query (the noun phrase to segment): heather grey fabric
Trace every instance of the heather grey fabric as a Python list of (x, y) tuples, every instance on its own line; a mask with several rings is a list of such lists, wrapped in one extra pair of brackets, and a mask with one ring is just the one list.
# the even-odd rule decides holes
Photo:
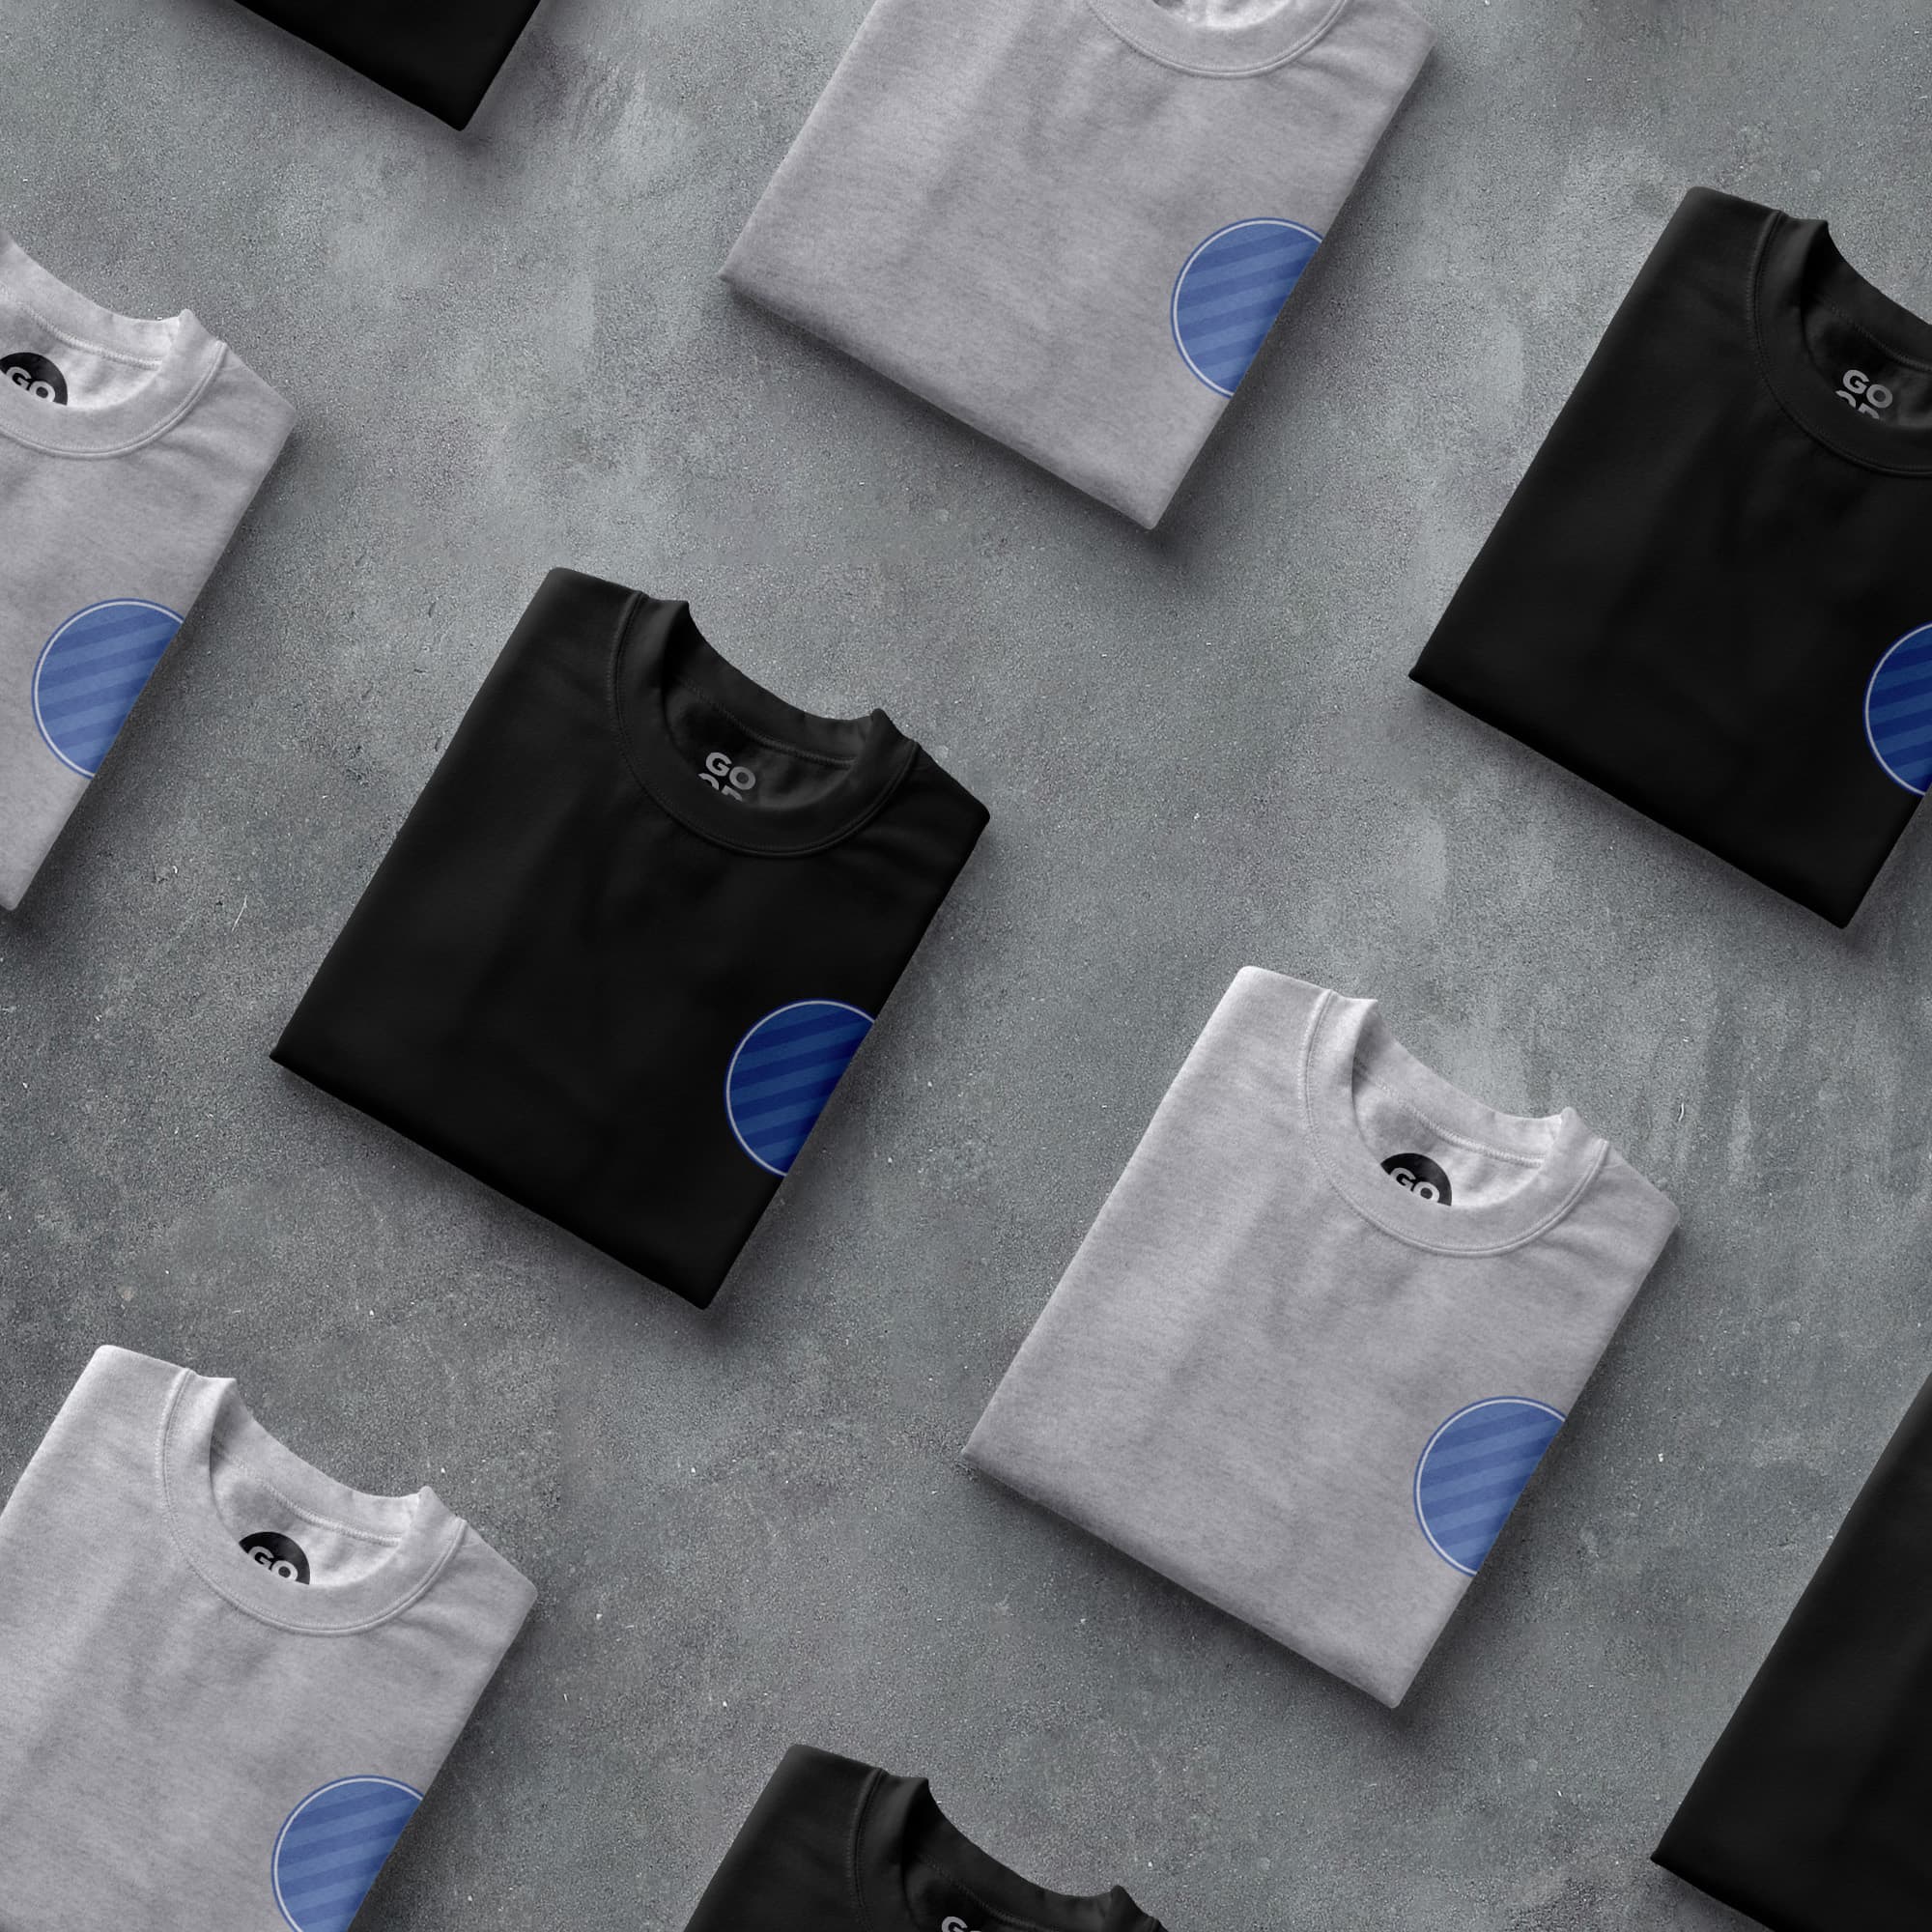
[(188, 312), (158, 321), (119, 317), (67, 288), (0, 233), (0, 908), (15, 908), (285, 441), (294, 419), (287, 404)]
[(878, 0), (724, 265), (726, 281), (1151, 528), (1158, 520), (1426, 59), (1434, 35), (1400, 0)]
[(968, 1460), (1392, 1706), (1403, 1697), (1676, 1223), (1672, 1205), (1569, 1111), (1544, 1120), (1505, 1116), (1468, 1097), (1420, 1065), (1389, 1035), (1375, 1005), (1249, 967), (1235, 979), (967, 1445)]
[(6, 1932), (342, 1932), (528, 1611), (531, 1585), (427, 1489), (395, 1498), (358, 1494), (310, 1468), (259, 1427), (233, 1385), (112, 1347), (94, 1354), (0, 1515), (0, 1927)]

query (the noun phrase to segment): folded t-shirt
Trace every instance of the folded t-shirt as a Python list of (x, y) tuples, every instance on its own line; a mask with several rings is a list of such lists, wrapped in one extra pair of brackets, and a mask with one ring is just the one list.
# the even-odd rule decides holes
[(1914, 1402), (1653, 1855), (1657, 1862), (1776, 1932), (1919, 1932), (1932, 1916), (1932, 1381)]
[(1473, 1577), (1676, 1222), (1670, 1203), (1569, 1111), (1541, 1120), (1504, 1116), (1463, 1094), (1414, 1060), (1388, 1032), (1376, 1005), (1247, 967), (1224, 997), (967, 1444), (969, 1461), (1392, 1706), (1399, 1703)]
[(726, 281), (1149, 527), (1159, 520), (1416, 76), (1433, 42), (1432, 30), (1400, 0), (878, 0), (723, 267)]
[(468, 124), (536, 7), (538, 0), (242, 0), (242, 5), (459, 129)]
[(1411, 674), (1421, 683), (1837, 924), (1849, 923), (1932, 777), (1932, 327), (1873, 289), (1842, 260), (1825, 225), (1699, 188), (1672, 219)]
[(924, 1779), (896, 1776), (829, 1752), (796, 1746), (786, 1752), (697, 1907), (686, 1932), (1161, 1932), (1122, 1888), (1083, 1898), (1051, 1892), (1010, 1872), (973, 1844), (941, 1813)]
[(983, 808), (881, 711), (847, 721), (811, 717), (764, 691), (712, 651), (686, 608), (569, 571), (554, 571), (536, 595), (274, 1050), (274, 1059), (696, 1303), (708, 1303), (812, 1129), (987, 821)]
[(288, 404), (189, 313), (150, 321), (115, 315), (67, 287), (0, 233), (0, 908), (15, 908), (104, 758), (282, 447), (294, 421)]
[(315, 1470), (260, 1427), (233, 1384), (116, 1348), (100, 1348), (84, 1370), (0, 1514), (0, 1923), (18, 1932), (193, 1927), (199, 1932), (345, 1932), (524, 1621), (534, 1597), (527, 1580), (427, 1488), (408, 1496), (364, 1495)]

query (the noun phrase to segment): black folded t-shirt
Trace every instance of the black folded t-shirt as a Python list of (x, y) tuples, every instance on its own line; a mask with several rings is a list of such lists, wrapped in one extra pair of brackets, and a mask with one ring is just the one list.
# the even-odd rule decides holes
[(1932, 779), (1932, 329), (1872, 287), (1844, 263), (1825, 226), (1701, 188), (1675, 214), (1412, 672), (1416, 680), (1839, 925), (1848, 923)]
[(1086, 1898), (1050, 1892), (1016, 1876), (972, 1844), (943, 1816), (923, 1778), (903, 1777), (814, 1748), (796, 1747), (787, 1751), (689, 1921), (687, 1932), (1161, 1932), (1122, 1888)]
[(569, 571), (554, 571), (537, 593), (275, 1048), (275, 1060), (697, 1304), (709, 1302), (873, 1022), (987, 821), (984, 808), (879, 711), (850, 722), (810, 717), (751, 683), (709, 648), (686, 608)]
[(1932, 1382), (1928, 1382), (1902, 1422), (1734, 1715), (1701, 1769), (1654, 1855), (1656, 1862), (1776, 1932), (1918, 1932), (1932, 1921)]
[(468, 124), (533, 12), (538, 0), (242, 0), (251, 10), (458, 128)]

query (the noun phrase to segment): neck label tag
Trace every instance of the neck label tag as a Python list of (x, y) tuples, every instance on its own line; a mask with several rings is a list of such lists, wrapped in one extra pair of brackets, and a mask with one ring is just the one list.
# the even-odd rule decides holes
[(68, 399), (68, 388), (63, 373), (51, 359), (36, 352), (21, 351), (0, 357), (0, 374), (13, 384), (42, 401), (65, 406)]
[(1863, 370), (1848, 369), (1841, 378), (1837, 394), (1839, 399), (1862, 414), (1882, 419), (1895, 400), (1892, 390), (1883, 384), (1873, 383)]
[(310, 1565), (304, 1550), (293, 1538), (275, 1530), (264, 1530), (242, 1538), (240, 1544), (242, 1552), (258, 1565), (284, 1580), (306, 1584), (310, 1581)]
[(725, 798), (741, 803), (757, 783), (756, 774), (745, 766), (736, 763), (724, 753), (715, 751), (706, 754), (698, 775), (702, 781)]
[(1440, 1165), (1427, 1154), (1412, 1152), (1393, 1155), (1381, 1162), (1383, 1170), (1400, 1185), (1419, 1199), (1447, 1207), (1452, 1204), (1452, 1188), (1449, 1176)]

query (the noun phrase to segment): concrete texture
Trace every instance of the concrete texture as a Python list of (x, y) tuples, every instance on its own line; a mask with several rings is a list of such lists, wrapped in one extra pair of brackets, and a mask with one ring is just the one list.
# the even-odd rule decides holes
[[(1702, 181), (1833, 220), (1856, 264), (1925, 311), (1929, 18), (1921, 0), (1819, 11), (1757, 0), (1427, 0), (1442, 49), (1161, 534), (1152, 539), (726, 295), (712, 271), (862, 15), (862, 0), (548, 0), (467, 136), (456, 136), (222, 0), (0, 10), (0, 222), (69, 281), (128, 312), (195, 308), (297, 405), (298, 435), (21, 915), (0, 922), (0, 1488), (13, 1480), (94, 1345), (108, 1339), (238, 1378), (265, 1422), (309, 1458), (368, 1488), (433, 1482), (537, 1580), (542, 1605), (358, 1923), (373, 1928), (678, 1928), (784, 1743), (803, 1738), (928, 1775), (961, 1824), (1009, 1863), (1061, 1887), (1124, 1882), (1177, 1932), (1558, 1932), (1740, 1925), (1645, 1863), (1648, 1850), (1932, 1359), (1922, 1241), (1932, 1165), (1932, 837), (1914, 833), (1845, 937), (1425, 696), (1403, 675), (1685, 185)], [(955, 1452), (1227, 980), (1246, 960), (1381, 996), (1409, 1045), (1500, 1105), (1574, 1104), (1682, 1204), (1685, 1227), (1408, 1704), (1394, 1718), (1129, 1563), (965, 1473)], [(993, 830), (716, 1310), (702, 1317), (270, 1066), (266, 1052), (543, 571), (556, 561), (691, 598), (711, 636), (752, 673), (814, 708), (884, 705), (990, 804)]]

